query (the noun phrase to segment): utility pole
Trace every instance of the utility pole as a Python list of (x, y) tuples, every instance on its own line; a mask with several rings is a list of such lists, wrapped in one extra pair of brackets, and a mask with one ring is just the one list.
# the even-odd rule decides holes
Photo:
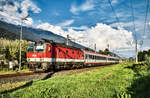
[(107, 46), (107, 47), (109, 51), (109, 47), (110, 47), (108, 43)]
[(20, 37), (20, 48), (19, 61), (19, 70), (21, 70), (21, 57), (22, 45), (22, 28), (23, 20), (27, 20), (27, 19), (29, 15), (25, 16), (27, 17), (21, 18), (21, 24)]
[(96, 42), (94, 45), (95, 51), (96, 54)]
[(67, 46), (69, 46), (69, 35), (67, 33)]
[(138, 63), (138, 50), (137, 43), (138, 43), (136, 39), (136, 48), (135, 46), (136, 50), (136, 63)]
[(19, 62), (19, 70), (21, 70), (21, 57), (22, 45), (22, 26), (23, 20), (21, 20), (21, 24), (20, 37), (20, 49)]

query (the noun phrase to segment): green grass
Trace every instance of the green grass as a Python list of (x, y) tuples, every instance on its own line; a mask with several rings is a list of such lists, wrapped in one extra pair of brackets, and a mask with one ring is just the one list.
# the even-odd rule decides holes
[(0, 92), (2, 92), (10, 90), (15, 89), (22, 86), (26, 84), (26, 82), (14, 82), (16, 83), (11, 83), (1, 84), (0, 87)]
[[(132, 64), (130, 63), (126, 63), (122, 64), (118, 64), (110, 67), (107, 67), (91, 71), (78, 74), (64, 76), (52, 78), (45, 80), (36, 81), (32, 82), (32, 81), (20, 87), (1, 94), (1, 98), (10, 98), (8, 97), (17, 98), (52, 98), (50, 97), (59, 98), (111, 98), (115, 97), (122, 98), (127, 98), (136, 96), (137, 92), (137, 91), (141, 91), (142, 89), (137, 90), (138, 87), (140, 82), (136, 82), (136, 80), (140, 80), (141, 76), (136, 76), (135, 78), (136, 73), (129, 67), (128, 69), (128, 66), (132, 66)], [(141, 74), (144, 76), (147, 76), (149, 74), (143, 71)], [(142, 87), (141, 85), (141, 88), (145, 87), (144, 82)], [(148, 85), (147, 79), (145, 81)]]

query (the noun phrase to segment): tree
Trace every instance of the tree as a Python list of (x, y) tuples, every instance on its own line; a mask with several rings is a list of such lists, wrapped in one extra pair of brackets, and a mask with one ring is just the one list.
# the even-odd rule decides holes
[(99, 50), (99, 54), (103, 54), (105, 53), (101, 50)]
[[(1, 42), (1, 48), (0, 49), (1, 51), (0, 56), (1, 54), (4, 55), (5, 59), (10, 60), (19, 60), (19, 42), (21, 41), (17, 40), (10, 40), (2, 39), (0, 40)], [(28, 45), (28, 42), (24, 40), (22, 42), (22, 61), (25, 61), (26, 59), (25, 53), (26, 53)]]
[(103, 53), (103, 54), (108, 55), (109, 54), (109, 50), (110, 49), (106, 48)]
[(148, 50), (146, 52), (146, 50), (138, 52), (138, 61), (144, 61), (148, 58), (145, 57), (150, 56), (150, 49)]

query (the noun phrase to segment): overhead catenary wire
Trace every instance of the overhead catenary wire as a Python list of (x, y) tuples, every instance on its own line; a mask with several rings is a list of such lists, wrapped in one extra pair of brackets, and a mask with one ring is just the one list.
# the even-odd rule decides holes
[[(117, 15), (115, 10), (112, 5), (111, 0), (108, 0), (108, 2), (115, 16), (116, 20), (117, 21), (119, 26), (122, 27), (120, 23), (120, 21)], [(127, 41), (129, 41), (124, 33), (124, 31), (122, 31), (123, 35)], [(131, 47), (133, 46), (131, 45), (130, 43)]]
[[(147, 1), (146, 4), (147, 2), (146, 8), (146, 12), (145, 16), (144, 25), (143, 37), (145, 36), (147, 23), (147, 19), (149, 7), (149, 0), (145, 0)], [(144, 38), (142, 38), (142, 42), (144, 39)], [(141, 47), (142, 47), (143, 43), (142, 43)]]
[(133, 2), (134, 1), (130, 0), (131, 11), (132, 17), (133, 29), (133, 34), (135, 38), (136, 39), (137, 39), (136, 34), (135, 24), (134, 13), (133, 6)]
[(133, 3), (133, 2), (134, 1), (130, 0), (131, 10), (132, 19), (133, 27), (133, 34), (135, 38), (135, 44), (136, 56), (136, 64), (138, 61), (138, 44), (137, 46), (138, 43), (136, 35), (136, 31), (135, 27), (134, 16)]

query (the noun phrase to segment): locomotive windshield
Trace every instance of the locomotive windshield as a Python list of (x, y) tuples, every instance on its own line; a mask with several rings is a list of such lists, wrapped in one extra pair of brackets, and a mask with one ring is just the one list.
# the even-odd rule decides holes
[(39, 45), (35, 47), (35, 51), (40, 52), (40, 51), (44, 51), (44, 46), (43, 45)]
[(34, 46), (28, 46), (28, 52), (33, 52), (34, 50)]

